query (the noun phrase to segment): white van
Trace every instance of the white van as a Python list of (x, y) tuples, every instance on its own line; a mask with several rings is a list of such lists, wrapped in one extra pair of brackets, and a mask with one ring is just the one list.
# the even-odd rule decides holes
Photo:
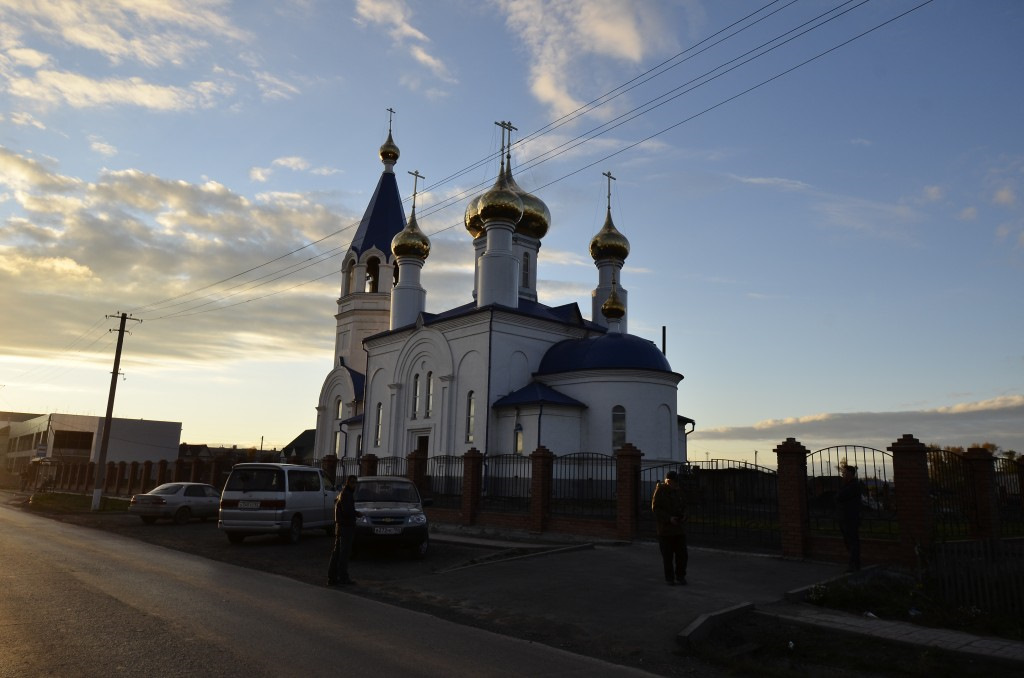
[(276, 463), (241, 463), (233, 467), (221, 494), (218, 525), (231, 543), (240, 543), (246, 536), (273, 533), (279, 534), (285, 542), (298, 543), (304, 528), (320, 528), (333, 535), (334, 526), (334, 503), (339, 489), (321, 469), (310, 466)]

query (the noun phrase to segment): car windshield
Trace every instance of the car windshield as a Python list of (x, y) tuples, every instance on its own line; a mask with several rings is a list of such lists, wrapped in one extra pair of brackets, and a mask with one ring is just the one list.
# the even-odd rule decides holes
[(173, 495), (178, 493), (182, 486), (178, 484), (165, 484), (155, 488), (149, 492), (149, 494), (158, 495)]
[(231, 474), (226, 484), (225, 490), (240, 491), (284, 491), (284, 474), (281, 469), (273, 468), (256, 468), (254, 469), (235, 469)]
[(412, 483), (397, 481), (360, 481), (355, 494), (355, 502), (387, 502), (418, 503), (420, 499), (415, 487)]

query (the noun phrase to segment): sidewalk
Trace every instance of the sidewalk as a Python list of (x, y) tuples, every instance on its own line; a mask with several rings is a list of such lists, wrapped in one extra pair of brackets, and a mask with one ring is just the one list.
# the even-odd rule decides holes
[(632, 644), (641, 649), (665, 640), (686, 647), (696, 646), (717, 624), (736, 615), (758, 613), (843, 634), (855, 634), (924, 647), (934, 647), (980, 659), (1001, 661), (1024, 671), (1024, 642), (971, 634), (855, 615), (801, 602), (806, 588), (844, 575), (842, 564), (783, 559), (778, 557), (690, 547), (689, 586), (664, 586), (657, 545), (652, 542), (541, 544), (466, 534), (437, 532), (435, 540), (470, 540), (513, 552), (511, 559), (488, 560), (450, 572), (439, 572), (409, 583), (421, 594), (480, 610), (493, 610), (495, 617), (519, 617), (532, 620), (542, 629), (558, 623), (558, 633), (570, 637), (593, 634), (613, 648)]

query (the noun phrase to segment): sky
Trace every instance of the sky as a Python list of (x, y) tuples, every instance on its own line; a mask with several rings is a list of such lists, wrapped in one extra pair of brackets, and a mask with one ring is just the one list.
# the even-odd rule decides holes
[(545, 201), (553, 217), (537, 261), (540, 301), (554, 305), (577, 302), (587, 318), (597, 274), (587, 246), (604, 221), (610, 172), (612, 217), (632, 246), (620, 280), (628, 295), (629, 332), (664, 345), (673, 370), (680, 373), (679, 412), (697, 422), (688, 442), (690, 459), (737, 459), (774, 465), (773, 447), (792, 436), (812, 451), (841, 443), (883, 448), (908, 433), (929, 444), (966, 446), (987, 442), (1024, 453), (1024, 28), (1024, 4), (1016, 0), (755, 1), (725, 0), (238, 0), (0, 0), (0, 411), (102, 415), (106, 410), (120, 313), (129, 313), (113, 415), (182, 422), (182, 442), (279, 448), (315, 424), (318, 393), (332, 364), (340, 262), (383, 168), (377, 154), (390, 125), (401, 154), (395, 173), (408, 199), (418, 170), (417, 220), (433, 245), (422, 276), (430, 312), (471, 301), (473, 251), (462, 220), (467, 201), (494, 183), (501, 136), (495, 122), (512, 121), (516, 182)]

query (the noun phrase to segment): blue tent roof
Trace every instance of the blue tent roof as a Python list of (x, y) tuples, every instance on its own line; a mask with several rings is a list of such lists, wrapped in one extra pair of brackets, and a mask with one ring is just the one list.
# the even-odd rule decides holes
[(394, 173), (384, 171), (363, 216), (357, 231), (349, 247), (359, 255), (375, 247), (390, 256), (391, 242), (396, 235), (405, 228), (406, 222), (402, 200)]
[(588, 407), (581, 402), (563, 394), (558, 391), (539, 382), (534, 381), (522, 388), (506, 395), (496, 401), (493, 408), (535, 404), (554, 404), (585, 408)]

